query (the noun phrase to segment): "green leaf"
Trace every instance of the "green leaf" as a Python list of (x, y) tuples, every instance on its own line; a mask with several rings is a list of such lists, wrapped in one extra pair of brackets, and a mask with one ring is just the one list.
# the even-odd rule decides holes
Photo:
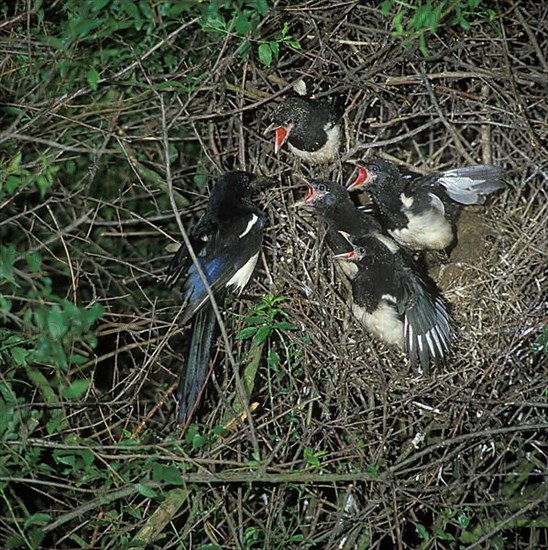
[(388, 14), (392, 8), (393, 4), (393, 0), (384, 0), (381, 5), (381, 11), (385, 16), (388, 15)]
[(177, 467), (173, 466), (168, 466), (160, 464), (155, 464), (153, 468), (152, 479), (156, 481), (163, 482), (171, 484), (180, 485), (182, 482), (181, 471)]
[(94, 12), (98, 12), (102, 10), (109, 4), (111, 0), (93, 0), (95, 1), (91, 3), (91, 11)]
[(403, 24), (402, 23), (405, 13), (403, 10), (397, 13), (393, 20), (393, 25), (395, 30), (395, 34), (396, 36), (400, 35), (400, 36), (404, 34)]
[(263, 17), (267, 15), (268, 11), (268, 4), (267, 0), (253, 0), (252, 4), (253, 4), (255, 8), (259, 13)]
[(426, 527), (421, 524), (417, 524), (415, 527), (417, 532), (421, 538), (425, 541), (429, 541), (430, 539), (430, 535), (427, 530)]
[(24, 527), (27, 528), (33, 525), (48, 522), (51, 518), (52, 517), (48, 514), (44, 513), (35, 513), (26, 519), (24, 523)]
[(262, 343), (267, 339), (271, 332), (271, 328), (269, 326), (265, 325), (259, 328), (256, 333), (255, 339), (255, 343), (257, 344), (261, 344)]
[(78, 354), (75, 353), (70, 355), (69, 360), (70, 364), (77, 365), (81, 365), (87, 362), (89, 358), (85, 356)]
[(12, 306), (12, 302), (8, 299), (1, 295), (0, 296), (0, 313), (4, 314), (4, 316), (11, 311)]
[(29, 268), (31, 272), (36, 273), (40, 271), (41, 267), (41, 257), (38, 253), (34, 252), (32, 253), (27, 253), (25, 256), (26, 261)]
[(154, 498), (158, 496), (158, 493), (153, 489), (142, 484), (138, 483), (133, 486), (138, 490), (140, 494), (148, 498)]
[(26, 366), (27, 364), (26, 358), (29, 354), (29, 350), (19, 347), (10, 347), (10, 353), (16, 365), (21, 366)]
[(100, 76), (98, 72), (95, 68), (90, 68), (87, 73), (87, 81), (92, 90), (96, 91), (98, 87), (98, 83), (100, 79)]
[(68, 399), (79, 399), (83, 397), (88, 390), (91, 384), (91, 379), (81, 379), (73, 382), (66, 388), (62, 391), (64, 397)]
[(441, 540), (453, 541), (455, 540), (454, 536), (449, 533), (447, 533), (440, 528), (437, 528), (435, 533), (436, 539)]
[(84, 322), (86, 326), (85, 328), (88, 329), (98, 320), (101, 318), (104, 312), (104, 308), (99, 302), (95, 302), (91, 308), (84, 310), (83, 315)]
[(207, 441), (206, 437), (196, 433), (192, 439), (192, 448), (196, 450), (201, 448)]
[(267, 66), (270, 66), (272, 62), (272, 51), (269, 43), (264, 43), (259, 46), (258, 51), (259, 58), (262, 63)]
[(22, 153), (18, 152), (11, 160), (8, 166), (8, 173), (10, 174), (17, 173), (19, 170), (21, 164), (22, 158)]
[(279, 54), (280, 48), (279, 43), (275, 41), (270, 41), (269, 44), (274, 58), (277, 59), (279, 58)]
[(298, 327), (293, 323), (287, 322), (277, 322), (272, 325), (272, 329), (273, 328), (277, 330), (297, 330)]
[(254, 336), (257, 331), (257, 327), (246, 327), (236, 334), (236, 340), (243, 340), (248, 339)]
[(9, 282), (15, 285), (15, 280), (13, 275), (14, 263), (15, 263), (16, 251), (14, 246), (10, 245), (11, 246), (4, 246), (0, 247), (0, 280), (3, 278)]
[(267, 358), (267, 363), (269, 367), (269, 368), (276, 369), (279, 367), (280, 361), (280, 355), (275, 351), (270, 351)]
[(244, 12), (240, 12), (234, 21), (234, 27), (237, 33), (244, 36), (250, 32), (251, 28), (251, 24)]
[(467, 528), (470, 523), (470, 519), (467, 514), (463, 511), (459, 511), (457, 515), (457, 519), (459, 526), (463, 528)]
[(67, 319), (65, 314), (58, 305), (54, 305), (50, 310), (47, 317), (47, 322), (48, 332), (55, 341), (59, 340), (65, 335), (68, 330), (68, 326)]

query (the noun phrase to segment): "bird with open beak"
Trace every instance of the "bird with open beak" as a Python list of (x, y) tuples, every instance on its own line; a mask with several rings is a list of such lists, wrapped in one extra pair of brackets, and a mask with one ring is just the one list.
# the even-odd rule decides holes
[(313, 180), (307, 183), (308, 191), (305, 199), (296, 204), (328, 224), (328, 243), (352, 285), (353, 292), (352, 309), (356, 317), (371, 334), (388, 344), (397, 346), (405, 352), (412, 367), (420, 367), (426, 370), (431, 362), (440, 363), (448, 353), (451, 334), (448, 305), (431, 279), (419, 269), (410, 254), (403, 249), (391, 238), (382, 232), (380, 225), (372, 215), (356, 207), (343, 186), (327, 180)]
[(498, 167), (489, 165), (476, 165), (420, 176), (402, 172), (394, 162), (380, 158), (355, 163), (358, 171), (355, 179), (348, 187), (349, 191), (366, 190), (379, 212), (381, 222), (389, 234), (401, 244), (413, 250), (435, 250), (442, 251), (455, 246), (457, 236), (456, 223), (464, 206), (483, 204), (489, 194), (504, 187), (504, 183), (500, 180), (501, 172)]
[(271, 116), (272, 124), (265, 130), (265, 134), (275, 131), (274, 153), (277, 155), (286, 141), (291, 152), (301, 159), (311, 164), (327, 163), (336, 159), (341, 146), (342, 132), (340, 122), (344, 109), (339, 96), (331, 101), (315, 99), (302, 96), (291, 96), (284, 100), (276, 109)]

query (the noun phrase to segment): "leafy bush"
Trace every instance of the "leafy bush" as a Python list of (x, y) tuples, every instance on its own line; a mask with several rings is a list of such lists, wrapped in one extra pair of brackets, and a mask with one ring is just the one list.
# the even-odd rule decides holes
[(420, 0), (416, 2), (406, 2), (399, 0), (384, 0), (381, 7), (384, 14), (393, 13), (392, 25), (394, 29), (394, 35), (402, 39), (404, 44), (408, 46), (418, 40), (420, 50), (424, 56), (428, 57), (427, 38), (427, 33), (435, 33), (443, 24), (450, 27), (459, 26), (464, 30), (468, 30), (475, 21), (486, 19), (492, 22), (496, 16), (496, 12), (492, 9), (487, 7), (482, 0)]

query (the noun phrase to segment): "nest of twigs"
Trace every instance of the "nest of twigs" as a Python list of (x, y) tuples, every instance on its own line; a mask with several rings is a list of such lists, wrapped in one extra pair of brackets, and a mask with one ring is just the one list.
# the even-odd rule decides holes
[[(75, 222), (61, 230), (63, 246), (81, 250), (98, 234), (120, 242), (103, 254), (74, 253), (73, 292), (101, 300), (108, 308), (91, 361), (96, 388), (71, 421), (72, 429), (105, 446), (117, 444), (124, 430), (139, 434), (143, 443), (161, 443), (178, 436), (188, 443), (198, 433), (210, 442), (164, 457), (183, 467), (184, 488), (190, 491), (169, 517), (176, 529), (161, 528), (157, 547), (197, 548), (209, 542), (224, 548), (415, 548), (422, 544), (451, 549), (457, 543), (485, 549), (489, 541), (504, 539), (506, 548), (534, 548), (546, 544), (543, 484), (546, 374), (546, 355), (532, 351), (546, 321), (546, 228), (548, 200), (546, 181), (546, 7), (542, 3), (504, 4), (495, 23), (477, 22), (468, 33), (446, 27), (428, 38), (429, 57), (425, 59), (414, 44), (406, 48), (390, 31), (390, 22), (378, 9), (357, 3), (313, 2), (278, 8), (261, 23), (264, 36), (288, 23), (302, 50), (283, 49), (278, 62), (267, 68), (252, 57), (241, 61), (233, 35), (192, 70), (208, 74), (189, 94), (154, 92), (112, 100), (112, 108), (99, 115), (82, 98), (60, 97), (48, 103), (51, 113), (72, 113), (70, 118), (48, 115), (33, 127), (34, 136), (52, 140), (72, 124), (84, 137), (103, 116), (104, 148), (93, 158), (105, 178), (116, 163), (125, 163), (125, 180), (111, 181), (114, 218), (101, 215), (105, 199), (94, 195), (94, 170), (84, 178), (78, 194), (55, 189), (47, 205), (38, 205), (28, 218), (15, 221), (30, 236), (39, 224), (53, 224), (44, 208)], [(451, 305), (457, 334), (448, 363), (427, 374), (410, 371), (402, 354), (375, 340), (356, 323), (349, 308), (349, 287), (337, 273), (320, 224), (292, 207), (306, 192), (299, 176), (321, 176), (347, 183), (353, 168), (343, 161), (381, 154), (419, 172), (479, 163), (502, 165), (507, 189), (489, 199), (487, 206), (468, 208), (460, 220), (458, 245), (448, 263), (429, 270)], [(163, 290), (161, 279), (170, 256), (164, 247), (180, 238), (172, 208), (157, 199), (173, 191), (183, 222), (189, 229), (203, 211), (210, 187), (221, 172), (241, 168), (275, 177), (280, 183), (257, 197), (270, 217), (264, 247), (252, 284), (226, 308), (225, 326), (235, 363), (230, 362), (222, 337), (194, 428), (177, 426), (174, 387), (183, 367), (187, 330), (172, 323), (178, 309), (177, 297)], [(331, 166), (307, 167), (284, 151), (276, 158), (270, 136), (263, 136), (271, 112), (296, 81), (304, 77), (322, 85), (319, 95), (342, 94), (347, 97), (342, 158)], [(252, 339), (237, 340), (251, 310), (267, 296), (283, 296), (275, 320), (293, 323), (294, 329), (273, 331), (259, 348)], [(251, 377), (251, 396), (244, 407), (238, 398), (250, 363), (258, 367)], [(133, 536), (157, 508), (153, 505), (126, 526)], [(86, 538), (88, 514), (84, 511), (69, 523)], [(132, 214), (141, 203), (148, 203), (148, 217)], [(134, 71), (154, 89), (155, 76)], [(155, 182), (145, 177), (144, 167), (162, 175)], [(65, 534), (54, 529), (50, 536), (59, 541)], [(66, 514), (58, 493), (58, 516)], [(229, 410), (244, 410), (235, 421)], [(127, 497), (137, 506), (142, 494)], [(207, 431), (224, 426), (222, 436)]]

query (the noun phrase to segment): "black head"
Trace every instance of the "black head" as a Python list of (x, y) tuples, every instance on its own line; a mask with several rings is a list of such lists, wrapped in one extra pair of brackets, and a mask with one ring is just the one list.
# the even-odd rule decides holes
[(358, 263), (364, 259), (366, 255), (366, 248), (360, 242), (359, 238), (356, 238), (343, 231), (338, 232), (345, 238), (348, 243), (350, 250), (347, 252), (335, 255), (333, 259), (344, 261)]
[(281, 104), (276, 108), (271, 117), (272, 123), (265, 132), (275, 131), (275, 154), (277, 154), (282, 146), (291, 134), (298, 135), (305, 133), (312, 124), (314, 120), (314, 113), (317, 109), (315, 106), (314, 101), (304, 97), (289, 97)]
[(316, 211), (320, 213), (327, 213), (334, 210), (338, 206), (350, 200), (348, 193), (345, 188), (341, 185), (331, 181), (318, 179), (306, 182), (308, 187), (308, 192), (305, 198), (300, 204), (309, 211)]
[(399, 169), (395, 163), (381, 158), (376, 158), (369, 161), (359, 161), (355, 163), (358, 170), (357, 178), (347, 187), (347, 191), (362, 190), (373, 185), (380, 186), (392, 179), (397, 179), (400, 174)]
[(251, 173), (243, 171), (232, 171), (221, 175), (216, 184), (212, 194), (227, 195), (237, 199), (243, 198), (251, 194), (256, 176)]
[(301, 97), (288, 97), (283, 103), (278, 106), (272, 115), (272, 121), (275, 126), (279, 126), (287, 128), (292, 127), (302, 127), (307, 126), (314, 114), (314, 101), (307, 98)]

